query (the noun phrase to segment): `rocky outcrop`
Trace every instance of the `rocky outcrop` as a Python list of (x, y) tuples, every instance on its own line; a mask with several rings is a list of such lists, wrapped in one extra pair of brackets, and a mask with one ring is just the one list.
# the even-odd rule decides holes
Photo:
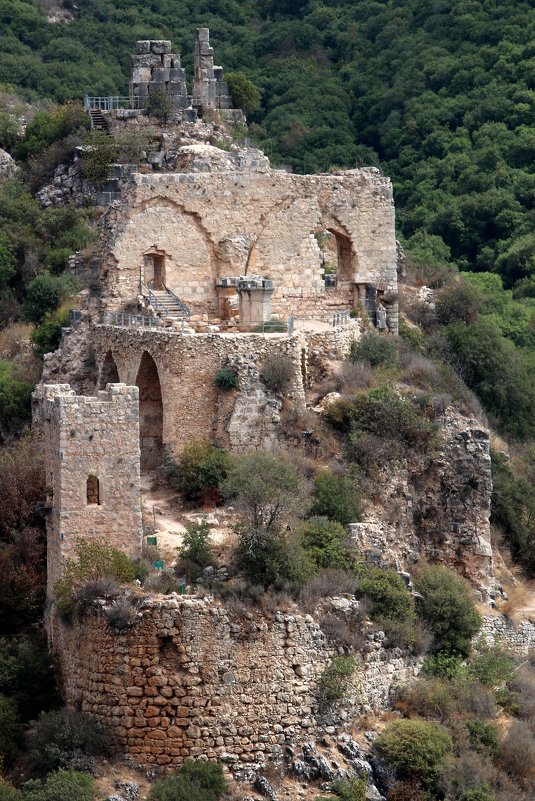
[(19, 169), (11, 155), (4, 150), (0, 149), (0, 182), (15, 177), (19, 171)]
[(413, 453), (403, 463), (381, 469), (374, 483), (377, 497), (367, 511), (364, 522), (353, 524), (351, 529), (358, 548), (368, 560), (393, 564), (399, 570), (410, 570), (421, 557), (435, 563), (443, 563), (457, 570), (479, 588), (482, 599), (491, 600), (496, 596), (490, 538), (490, 506), (492, 487), (488, 430), (482, 427), (476, 419), (464, 417), (449, 406), (440, 419), (440, 435), (437, 447), (422, 453)]

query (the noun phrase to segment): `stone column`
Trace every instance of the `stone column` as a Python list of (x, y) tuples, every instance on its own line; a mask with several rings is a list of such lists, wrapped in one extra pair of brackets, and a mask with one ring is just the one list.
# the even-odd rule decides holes
[(271, 299), (274, 289), (272, 280), (267, 279), (252, 277), (249, 279), (243, 279), (238, 282), (238, 290), (240, 302), (240, 315), (239, 317), (240, 325), (253, 325), (262, 323), (271, 320)]

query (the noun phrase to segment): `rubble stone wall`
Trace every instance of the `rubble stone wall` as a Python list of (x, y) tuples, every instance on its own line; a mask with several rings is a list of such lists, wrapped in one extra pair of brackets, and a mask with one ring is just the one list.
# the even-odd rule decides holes
[(60, 576), (62, 559), (74, 556), (77, 539), (87, 538), (103, 540), (133, 557), (140, 556), (142, 531), (140, 488), (139, 408), (137, 387), (111, 383), (95, 397), (77, 396), (68, 385), (40, 385), (34, 399), (40, 403), (46, 466), (46, 480), (50, 507), (47, 519), (47, 575), (49, 596)]
[(91, 613), (81, 621), (70, 626), (52, 619), (50, 634), (60, 667), (66, 704), (92, 714), (105, 725), (116, 748), (146, 768), (157, 765), (173, 767), (188, 757), (201, 756), (225, 761), (236, 769), (262, 764), (269, 755), (280, 755), (285, 745), (297, 745), (323, 735), (325, 725), (334, 725), (338, 732), (349, 726), (353, 715), (387, 706), (392, 686), (410, 681), (418, 672), (422, 659), (405, 656), (398, 650), (386, 651), (373, 634), (364, 653), (357, 656), (357, 667), (340, 714), (332, 709), (326, 718), (319, 713), (317, 698), (318, 678), (331, 659), (333, 652), (313, 617), (278, 613), (270, 618), (249, 612), (236, 613), (219, 606), (211, 599), (172, 597), (142, 601), (137, 621), (127, 633), (117, 633), (106, 620), (104, 612)]
[[(137, 296), (145, 255), (155, 251), (165, 255), (165, 283), (194, 311), (217, 313), (214, 283), (224, 276), (258, 274), (273, 280), (275, 288), (272, 305), (274, 314), (316, 315), (320, 307), (349, 308), (354, 304), (353, 283), (370, 284), (395, 296), (397, 286), (393, 199), (390, 181), (373, 169), (359, 169), (336, 175), (302, 176), (278, 172), (157, 173), (133, 175), (131, 188), (124, 191), (122, 207), (110, 207), (103, 219), (103, 266), (104, 295), (108, 308), (118, 310)], [(314, 232), (330, 230), (337, 237), (339, 262), (337, 290), (326, 289), (323, 279), (320, 250)]]
[(527, 655), (535, 646), (535, 623), (531, 620), (523, 620), (514, 622), (502, 615), (496, 615), (492, 616), (488, 615), (483, 617), (483, 625), (481, 631), (481, 639), (488, 643), (497, 645), (520, 656)]

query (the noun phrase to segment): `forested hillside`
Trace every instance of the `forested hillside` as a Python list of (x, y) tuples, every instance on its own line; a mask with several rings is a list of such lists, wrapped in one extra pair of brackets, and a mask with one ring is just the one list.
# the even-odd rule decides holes
[(159, 36), (171, 37), (191, 75), (193, 31), (198, 25), (209, 25), (219, 62), (228, 70), (244, 72), (262, 91), (261, 109), (251, 116), (252, 131), (275, 162), (290, 164), (295, 171), (310, 171), (364, 164), (380, 165), (394, 180), (400, 229), (406, 238), (423, 231), (443, 238), (425, 243), (443, 258), (448, 255), (462, 268), (500, 272), (509, 286), (535, 269), (535, 236), (532, 231), (535, 178), (533, 167), (535, 152), (535, 17), (531, 3), (514, 0), (457, 1), (397, 0), (390, 2), (334, 0), (154, 0), (141, 4), (133, 0), (81, 0), (71, 8), (75, 18), (71, 23), (50, 24), (38, 3), (4, 0), (0, 12), (2, 35), (0, 83), (12, 84), (19, 93), (62, 101), (92, 94), (124, 93), (127, 87), (128, 57), (135, 39)]

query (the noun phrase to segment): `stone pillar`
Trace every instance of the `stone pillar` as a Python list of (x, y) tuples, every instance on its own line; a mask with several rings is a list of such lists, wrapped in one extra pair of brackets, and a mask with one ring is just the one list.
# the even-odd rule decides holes
[(135, 52), (131, 57), (131, 66), (132, 70), (130, 86), (130, 97), (134, 108), (146, 108), (151, 94), (163, 90), (169, 95), (175, 109), (186, 109), (189, 105), (189, 98), (187, 93), (186, 72), (181, 66), (180, 55), (171, 53), (171, 42), (167, 40), (142, 40), (137, 42)]
[(193, 107), (203, 109), (231, 109), (232, 104), (227, 85), (224, 80), (222, 67), (214, 65), (214, 52), (209, 42), (209, 28), (197, 28), (194, 56), (194, 72)]
[(240, 302), (240, 313), (239, 317), (240, 325), (253, 325), (271, 321), (271, 299), (274, 289), (272, 280), (256, 277), (241, 279), (238, 283), (238, 290)]
[(222, 279), (222, 284), (216, 285), (216, 289), (218, 300), (218, 317), (222, 320), (228, 320), (232, 316), (230, 307), (229, 300), (236, 297), (238, 293), (237, 288), (237, 279)]

